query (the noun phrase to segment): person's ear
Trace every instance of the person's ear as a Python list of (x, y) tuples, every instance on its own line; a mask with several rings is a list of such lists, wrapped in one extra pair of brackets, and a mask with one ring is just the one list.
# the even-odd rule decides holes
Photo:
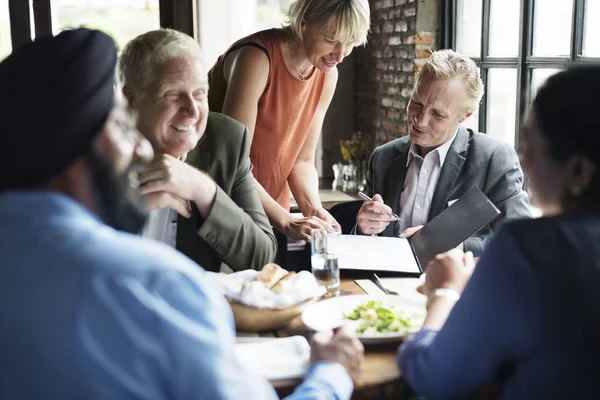
[(470, 112), (466, 114), (459, 120), (459, 123), (461, 123), (468, 119), (473, 113), (474, 112)]
[(569, 161), (567, 166), (568, 170), (568, 189), (571, 195), (575, 197), (579, 196), (589, 188), (593, 181), (596, 173), (596, 164), (588, 158), (584, 156), (576, 156)]
[(302, 21), (301, 24), (300, 29), (301, 27), (300, 32), (302, 36), (305, 34), (307, 27), (307, 23), (304, 21)]
[(123, 85), (122, 91), (123, 95), (126, 99), (130, 108), (134, 109), (136, 108), (135, 101), (132, 90), (129, 86), (125, 85), (124, 87)]

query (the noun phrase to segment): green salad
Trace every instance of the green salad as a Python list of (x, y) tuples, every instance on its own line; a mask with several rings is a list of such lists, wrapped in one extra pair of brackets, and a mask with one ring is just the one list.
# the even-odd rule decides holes
[(350, 314), (344, 314), (345, 319), (356, 321), (356, 333), (368, 335), (372, 335), (380, 333), (394, 332), (399, 333), (413, 330), (418, 328), (419, 323), (422, 323), (422, 318), (418, 318), (416, 314), (405, 310), (396, 308), (392, 305), (384, 306), (382, 301), (374, 300), (370, 300), (365, 304), (358, 305)]

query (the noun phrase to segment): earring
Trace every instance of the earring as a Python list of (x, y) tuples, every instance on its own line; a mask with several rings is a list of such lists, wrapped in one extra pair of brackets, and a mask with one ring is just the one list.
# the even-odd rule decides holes
[(574, 185), (570, 187), (570, 191), (572, 195), (572, 196), (577, 197), (583, 192), (583, 190), (580, 186), (576, 185)]

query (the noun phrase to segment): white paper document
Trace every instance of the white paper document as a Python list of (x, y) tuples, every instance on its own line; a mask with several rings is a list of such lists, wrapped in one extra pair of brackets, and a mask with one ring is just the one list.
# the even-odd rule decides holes
[(369, 270), (382, 271), (391, 271), (409, 273), (421, 273), (418, 263), (413, 252), (409, 241), (405, 238), (353, 235), (340, 235), (332, 240), (327, 241), (328, 252), (338, 255), (338, 264), (341, 269)]

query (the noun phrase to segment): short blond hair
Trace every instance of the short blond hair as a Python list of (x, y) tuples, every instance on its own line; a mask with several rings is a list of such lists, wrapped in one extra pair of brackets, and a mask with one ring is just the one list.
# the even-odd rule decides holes
[(302, 37), (301, 30), (302, 21), (308, 24), (314, 24), (322, 26), (326, 29), (335, 23), (340, 42), (351, 43), (357, 46), (366, 44), (370, 26), (370, 12), (369, 5), (367, 0), (296, 0), (290, 7), (286, 16), (286, 25), (292, 32), (298, 38)]
[(484, 87), (483, 82), (480, 77), (479, 70), (475, 62), (466, 56), (449, 49), (434, 51), (417, 74), (414, 85), (414, 91), (418, 86), (421, 76), (426, 73), (433, 77), (440, 79), (450, 79), (459, 77), (463, 80), (468, 100), (461, 108), (462, 112), (469, 113), (474, 112), (478, 107), (484, 93)]
[(125, 47), (120, 57), (118, 66), (120, 83), (123, 87), (127, 86), (133, 95), (141, 95), (145, 94), (149, 84), (154, 79), (152, 75), (157, 66), (173, 58), (184, 56), (199, 59), (204, 65), (204, 56), (198, 43), (188, 35), (172, 29), (158, 29), (141, 34), (129, 42)]

